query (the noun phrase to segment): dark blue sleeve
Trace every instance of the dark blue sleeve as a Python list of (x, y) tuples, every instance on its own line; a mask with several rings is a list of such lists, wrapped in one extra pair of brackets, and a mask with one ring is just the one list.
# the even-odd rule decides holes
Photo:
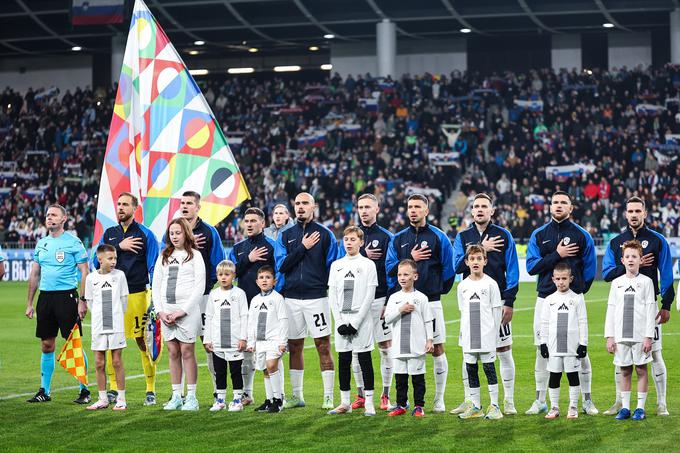
[(594, 280), (596, 274), (597, 264), (596, 252), (593, 240), (591, 236), (586, 230), (582, 229), (586, 242), (586, 246), (583, 252), (583, 264), (584, 294), (588, 292)]
[(210, 255), (210, 274), (210, 281), (215, 282), (217, 281), (216, 270), (217, 265), (225, 259), (225, 254), (221, 239), (217, 231), (214, 227), (210, 227), (212, 242), (212, 247)]
[(335, 259), (340, 259), (344, 257), (346, 254), (346, 252), (344, 248), (344, 244), (341, 238), (337, 242), (337, 258)]
[(92, 252), (92, 254), (90, 262), (90, 269), (91, 271), (95, 270), (99, 268), (99, 264), (96, 252), (97, 246), (101, 245), (105, 243), (105, 238), (106, 232), (103, 233), (101, 237), (99, 242), (96, 247), (93, 247)]
[(661, 242), (661, 246), (659, 254), (659, 261), (658, 265), (659, 273), (659, 281), (662, 309), (669, 310), (675, 296), (672, 263), (672, 258), (669, 245), (665, 238), (657, 233), (654, 233), (658, 235)]
[(334, 235), (328, 229), (329, 241), (329, 245), (327, 250), (326, 259), (326, 266), (329, 270), (331, 265), (337, 258), (338, 254), (338, 242)]
[(387, 251), (385, 262), (387, 280), (388, 288), (391, 288), (395, 286), (397, 282), (396, 276), (397, 274), (397, 267), (399, 260), (397, 255), (395, 242), (397, 241), (398, 236), (395, 235), (390, 241)]
[(303, 258), (306, 252), (306, 248), (301, 243), (295, 244), (294, 248), (290, 251), (288, 251), (283, 241), (288, 237), (283, 233), (279, 234), (276, 245), (275, 252), (275, 259), (277, 271), (283, 274), (287, 273), (290, 270)]
[(506, 288), (502, 295), (505, 305), (513, 308), (518, 290), (519, 276), (519, 266), (515, 243), (511, 234), (506, 231), (507, 243), (505, 254), (506, 276)]
[(455, 271), (453, 262), (454, 254), (454, 250), (448, 237), (440, 230), (435, 230), (441, 245), (441, 255), (440, 259), (442, 267), (442, 284), (443, 294), (448, 294), (453, 286), (455, 279), (456, 272)]
[(153, 276), (154, 272), (155, 264), (159, 255), (159, 245), (157, 240), (155, 236), (151, 230), (147, 228), (143, 228), (142, 230), (146, 237), (147, 241), (146, 259), (147, 269), (149, 273), (149, 282), (151, 286), (153, 280)]
[(625, 266), (619, 262), (617, 263), (613, 247), (616, 247), (615, 240), (611, 240), (606, 248), (602, 263), (602, 275), (603, 279), (607, 282), (611, 282), (616, 278), (620, 276), (625, 274)]
[(457, 274), (463, 274), (467, 269), (464, 258), (465, 256), (465, 252), (462, 241), (461, 237), (461, 233), (458, 233), (455, 238), (453, 247), (454, 253), (454, 258), (453, 258), (455, 270)]
[(529, 241), (526, 254), (526, 264), (527, 272), (531, 275), (536, 275), (548, 271), (553, 268), (555, 264), (559, 261), (560, 257), (556, 250), (544, 257), (541, 257), (540, 250), (537, 243), (537, 232), (540, 230), (535, 230), (532, 234)]

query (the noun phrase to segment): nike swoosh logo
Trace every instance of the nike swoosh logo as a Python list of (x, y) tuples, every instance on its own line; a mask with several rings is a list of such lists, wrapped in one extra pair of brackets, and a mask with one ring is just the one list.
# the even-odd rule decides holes
[(439, 375), (443, 374), (445, 371), (440, 371), (442, 372), (438, 372), (435, 374)]
[(240, 256), (244, 254), (244, 252), (239, 252), (241, 253), (237, 253), (237, 256)]
[(662, 374), (655, 374), (655, 377), (658, 377), (663, 376), (663, 372)]
[(547, 241), (543, 241), (542, 244), (544, 244), (550, 242), (550, 240), (545, 240)]
[(289, 240), (288, 243), (294, 242), (296, 239), (291, 239), (293, 240)]
[(95, 286), (99, 285), (99, 282), (95, 282), (94, 284), (93, 282), (93, 286)]
[(324, 327), (324, 328), (319, 329), (319, 331), (323, 331), (327, 330), (328, 327)]
[(400, 248), (403, 248), (407, 246), (408, 246), (408, 244), (404, 244), (400, 246), (402, 247)]
[(110, 237), (109, 239), (110, 241), (115, 240), (115, 237)]

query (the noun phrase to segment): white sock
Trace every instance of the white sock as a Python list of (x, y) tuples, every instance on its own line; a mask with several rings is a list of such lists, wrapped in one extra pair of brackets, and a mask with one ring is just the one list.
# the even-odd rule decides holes
[(282, 356), (278, 361), (278, 371), (280, 372), (280, 376), (282, 395), (282, 399), (285, 400), (285, 376), (284, 361)]
[(581, 388), (580, 385), (576, 385), (578, 386), (570, 386), (569, 389), (569, 398), (570, 400), (569, 407), (576, 408), (578, 408), (578, 402), (579, 396), (581, 392)]
[(272, 394), (273, 398), (278, 399), (282, 399), (283, 390), (281, 387), (280, 375), (282, 374), (278, 370), (277, 371), (269, 373), (269, 377)]
[(105, 401), (108, 403), (107, 391), (103, 390), (105, 391), (99, 391), (98, 393), (100, 402), (101, 401)]
[(351, 391), (346, 391), (342, 390), (340, 391), (341, 395), (341, 405), (349, 407), (350, 405)]
[(234, 390), (233, 393), (233, 399), (236, 400), (241, 400), (243, 396), (243, 390)]
[(255, 372), (254, 368), (253, 353), (245, 352), (242, 364), (242, 374), (244, 386), (243, 391), (247, 394), (253, 399), (253, 392), (254, 376)]
[(178, 396), (176, 397), (181, 397), (182, 385), (183, 384), (172, 384), (173, 397)]
[(615, 374), (614, 379), (615, 377), (616, 397), (616, 403), (620, 403), (621, 401), (621, 392), (620, 387), (621, 373), (620, 368), (619, 366), (615, 366)]
[(323, 384), (324, 392), (324, 397), (328, 397), (333, 398), (334, 392), (334, 388), (335, 370), (327, 370), (321, 372)]
[(374, 397), (374, 391), (372, 390), (366, 390), (365, 393), (365, 410), (369, 412), (375, 412)]
[(448, 373), (448, 364), (445, 352), (444, 354), (434, 357), (434, 362), (435, 386), (435, 391), (434, 402), (442, 401), (443, 403)]
[(382, 382), (383, 386), (383, 390), (382, 394), (389, 396), (393, 373), (393, 363), (392, 359), (390, 355), (391, 351), (391, 347), (386, 348), (379, 348), (380, 354), (380, 362)]
[(196, 395), (196, 390), (197, 384), (187, 384), (187, 396), (189, 397), (193, 396), (194, 398)]
[(497, 406), (498, 408), (498, 384), (494, 384), (492, 385), (488, 385), (488, 388), (490, 396), (490, 400), (491, 404)]
[(292, 389), (292, 395), (302, 401), (304, 400), (303, 393), (303, 386), (304, 370), (291, 369), (289, 370)]
[(363, 376), (359, 362), (357, 353), (353, 352), (352, 355), (352, 360), (351, 365), (354, 378), (357, 389), (358, 396), (363, 397), (364, 395), (364, 385)]
[(667, 380), (666, 365), (662, 355), (662, 350), (652, 352), (652, 373), (657, 395), (657, 405), (666, 405), (666, 392)]
[(507, 351), (498, 353), (500, 364), (500, 373), (504, 390), (504, 400), (513, 404), (514, 400), (515, 370), (515, 364), (511, 349)]
[(540, 350), (538, 348), (536, 352), (535, 369), (535, 379), (537, 395), (537, 400), (541, 403), (545, 403), (546, 399), (546, 393), (548, 385), (549, 376), (549, 372), (547, 370), (548, 359), (543, 358), (540, 354)]
[(464, 389), (464, 398), (466, 401), (470, 399), (470, 391), (469, 382), (466, 364), (464, 360), (462, 362), (462, 378)]
[(558, 388), (549, 388), (548, 391), (550, 400), (551, 408), (554, 408), (559, 409), (560, 387), (556, 387)]
[(644, 410), (645, 405), (647, 397), (647, 392), (638, 392), (637, 395), (637, 408), (640, 408)]
[(207, 365), (212, 382), (213, 386), (213, 392), (214, 394), (217, 390), (216, 383), (216, 379), (213, 360), (213, 354), (210, 352), (206, 352), (207, 364)]
[(219, 389), (216, 391), (217, 397), (217, 399), (222, 402), (224, 402), (226, 398), (226, 389)]
[(264, 382), (266, 397), (267, 400), (271, 401), (273, 397), (273, 394), (271, 380), (269, 377), (264, 377)]
[(480, 389), (479, 387), (475, 388), (470, 388), (469, 391), (469, 397), (472, 402), (476, 408), (481, 408), (481, 404)]
[(630, 409), (630, 404), (631, 392), (630, 390), (628, 391), (621, 391), (622, 403), (622, 408)]
[(581, 369), (579, 373), (580, 385), (583, 397), (583, 401), (590, 399), (592, 376), (592, 370), (590, 358), (587, 354), (586, 357), (581, 359)]
[(124, 390), (119, 389), (118, 392), (117, 401), (120, 402), (126, 402), (125, 390), (123, 389)]

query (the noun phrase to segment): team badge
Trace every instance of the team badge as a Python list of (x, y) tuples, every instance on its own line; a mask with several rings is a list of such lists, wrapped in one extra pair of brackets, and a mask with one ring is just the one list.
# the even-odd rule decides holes
[(649, 243), (647, 240), (643, 240), (641, 243), (641, 244), (643, 248), (644, 249), (648, 247)]
[(564, 245), (569, 245), (569, 244), (571, 241), (570, 237), (566, 237), (562, 239), (564, 240), (563, 241)]
[(379, 244), (379, 241), (377, 240), (373, 240), (371, 243), (372, 248), (376, 248)]
[(60, 250), (55, 253), (55, 258), (58, 263), (62, 263), (64, 261), (65, 257), (65, 252), (61, 250)]
[(423, 248), (428, 246), (428, 245), (427, 241), (422, 241), (420, 245), (420, 248)]

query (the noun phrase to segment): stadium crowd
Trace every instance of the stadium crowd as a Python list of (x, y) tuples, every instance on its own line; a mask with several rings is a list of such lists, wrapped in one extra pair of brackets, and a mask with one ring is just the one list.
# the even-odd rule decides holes
[[(276, 203), (289, 202), (298, 191), (310, 191), (319, 202), (318, 218), (339, 236), (344, 226), (356, 221), (355, 200), (363, 192), (375, 193), (383, 203), (378, 222), (396, 232), (407, 224), (404, 199), (413, 191), (425, 192), (431, 200), (431, 223), (439, 226), (443, 204), (461, 183), (455, 213), (444, 227), (454, 237), (456, 229), (469, 223), (466, 195), (485, 190), (496, 195), (499, 215), (496, 221), (510, 230), (519, 242), (525, 242), (532, 230), (549, 218), (547, 195), (558, 188), (567, 190), (576, 202), (575, 215), (595, 238), (618, 231), (625, 223), (623, 200), (636, 193), (648, 202), (651, 226), (667, 236), (680, 236), (678, 149), (672, 134), (680, 134), (680, 72), (672, 67), (578, 72), (544, 70), (490, 75), (454, 72), (448, 75), (403, 76), (396, 81), (360, 76), (331, 76), (321, 83), (279, 78), (236, 78), (199, 80), (204, 93), (225, 133), (242, 171), (249, 176), (248, 186), (255, 204), (269, 213)], [(43, 236), (42, 213), (53, 200), (71, 209), (69, 228), (88, 245), (92, 237), (100, 171), (115, 91), (83, 89), (62, 93), (55, 89), (18, 93), (7, 87), (0, 95), (0, 150), (3, 168), (0, 178), (0, 242), (31, 242)], [(244, 236), (234, 214), (217, 227), (222, 239), (237, 240)], [(549, 166), (561, 167), (552, 177), (545, 171)], [(432, 152), (444, 158), (435, 164)]]

